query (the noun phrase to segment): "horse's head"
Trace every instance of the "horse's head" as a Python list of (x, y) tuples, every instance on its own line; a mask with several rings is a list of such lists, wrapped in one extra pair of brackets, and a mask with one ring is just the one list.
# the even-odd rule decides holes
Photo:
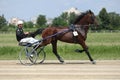
[(96, 18), (94, 14), (91, 10), (89, 10), (83, 13), (80, 13), (82, 14), (78, 16), (74, 22), (74, 24), (81, 25), (86, 25), (93, 24), (98, 25)]
[(98, 25), (97, 20), (94, 14), (91, 10), (89, 10), (86, 12), (87, 20), (88, 24), (95, 24), (97, 26)]

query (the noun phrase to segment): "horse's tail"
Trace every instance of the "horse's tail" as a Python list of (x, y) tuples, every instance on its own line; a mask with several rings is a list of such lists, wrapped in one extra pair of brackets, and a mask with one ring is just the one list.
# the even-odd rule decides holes
[(44, 29), (45, 28), (40, 28), (36, 30), (37, 31), (31, 32), (29, 34), (29, 36), (34, 38), (37, 34), (38, 35), (42, 34), (42, 32)]

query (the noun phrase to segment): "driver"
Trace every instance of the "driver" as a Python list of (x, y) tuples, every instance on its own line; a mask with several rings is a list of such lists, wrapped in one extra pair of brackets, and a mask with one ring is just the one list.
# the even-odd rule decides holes
[(17, 25), (16, 34), (16, 38), (18, 42), (22, 39), (28, 37), (29, 32), (24, 32), (23, 29), (23, 21), (19, 20), (21, 21), (18, 21)]

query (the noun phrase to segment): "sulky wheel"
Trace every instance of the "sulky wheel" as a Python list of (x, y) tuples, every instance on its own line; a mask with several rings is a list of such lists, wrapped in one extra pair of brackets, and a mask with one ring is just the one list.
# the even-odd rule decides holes
[(29, 47), (25, 46), (21, 51), (19, 54), (19, 59), (21, 64), (27, 65), (31, 65), (36, 63), (37, 59), (37, 54), (36, 50), (32, 47)]
[(46, 57), (46, 54), (44, 50), (44, 47), (41, 47), (37, 49), (37, 54), (38, 58), (37, 61), (39, 63), (43, 63)]

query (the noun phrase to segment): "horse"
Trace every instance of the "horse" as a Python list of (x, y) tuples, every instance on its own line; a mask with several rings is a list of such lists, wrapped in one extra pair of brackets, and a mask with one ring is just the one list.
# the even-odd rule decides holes
[[(89, 10), (85, 12), (80, 14), (74, 21), (72, 25), (73, 26), (67, 27), (59, 27), (53, 26), (45, 28), (42, 32), (42, 36), (43, 40), (39, 46), (39, 47), (43, 46), (47, 46), (48, 44), (52, 44), (52, 50), (55, 55), (60, 62), (63, 63), (64, 63), (64, 61), (58, 53), (57, 50), (57, 42), (58, 40), (64, 42), (69, 43), (73, 43), (78, 44), (82, 46), (83, 50), (76, 50), (79, 52), (83, 52), (84, 50), (87, 55), (89, 59), (92, 63), (93, 64), (97, 63), (93, 60), (93, 59), (90, 54), (87, 46), (85, 42), (87, 37), (88, 30), (90, 25), (93, 24), (96, 26), (97, 26), (97, 22), (96, 18), (94, 14), (91, 10)], [(76, 36), (72, 33), (75, 31), (77, 32), (77, 36)]]

